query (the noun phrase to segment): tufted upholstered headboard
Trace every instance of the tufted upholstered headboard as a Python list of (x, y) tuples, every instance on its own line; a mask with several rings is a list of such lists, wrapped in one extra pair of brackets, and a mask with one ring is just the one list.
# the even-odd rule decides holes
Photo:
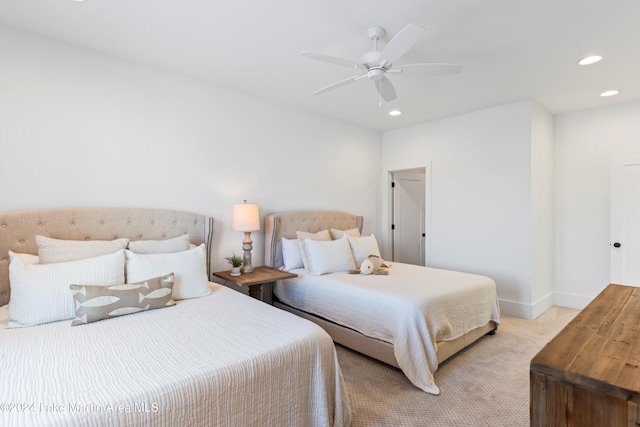
[(115, 238), (127, 238), (131, 240), (161, 240), (189, 234), (191, 243), (197, 245), (206, 243), (208, 257), (207, 273), (210, 278), (211, 252), (211, 245), (213, 229), (213, 219), (202, 215), (177, 211), (139, 208), (71, 208), (67, 209), (34, 210), (6, 212), (0, 212), (0, 306), (8, 303), (10, 295), (9, 278), (9, 251), (24, 253), (37, 254), (35, 235), (41, 235), (58, 239), (75, 240), (111, 240)]
[(308, 210), (304, 211), (293, 211), (269, 215), (265, 217), (265, 265), (276, 268), (282, 267), (283, 263), (281, 242), (281, 238), (296, 239), (296, 231), (317, 232), (322, 230), (331, 228), (344, 230), (347, 229), (357, 228), (362, 232), (363, 221), (363, 217), (348, 213), (336, 211)]

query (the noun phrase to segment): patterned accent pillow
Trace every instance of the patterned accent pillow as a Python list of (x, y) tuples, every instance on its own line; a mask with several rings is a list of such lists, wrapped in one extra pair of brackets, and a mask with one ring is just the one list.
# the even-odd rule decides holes
[(70, 285), (75, 307), (75, 317), (70, 326), (85, 324), (105, 319), (143, 311), (176, 305), (172, 295), (174, 279), (175, 274), (171, 273), (164, 276), (152, 278), (138, 283), (106, 286), (79, 285), (75, 284)]

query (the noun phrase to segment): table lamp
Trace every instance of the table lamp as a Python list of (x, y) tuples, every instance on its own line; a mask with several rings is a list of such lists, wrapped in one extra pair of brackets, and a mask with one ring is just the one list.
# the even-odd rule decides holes
[(243, 231), (245, 235), (243, 242), (243, 273), (249, 273), (253, 271), (251, 258), (252, 244), (253, 243), (250, 237), (251, 231), (260, 230), (259, 213), (257, 204), (248, 204), (245, 199), (242, 204), (233, 204), (232, 223), (232, 229), (235, 231)]

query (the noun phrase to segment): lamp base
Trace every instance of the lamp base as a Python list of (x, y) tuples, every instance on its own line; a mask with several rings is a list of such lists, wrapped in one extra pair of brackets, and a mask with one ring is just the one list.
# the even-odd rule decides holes
[(254, 271), (252, 264), (251, 254), (252, 248), (252, 241), (250, 237), (251, 231), (245, 231), (245, 238), (243, 241), (243, 266), (242, 271), (245, 273), (250, 273)]

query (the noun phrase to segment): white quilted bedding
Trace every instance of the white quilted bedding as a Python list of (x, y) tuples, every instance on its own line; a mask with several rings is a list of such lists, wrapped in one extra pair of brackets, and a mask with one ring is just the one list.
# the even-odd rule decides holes
[(387, 275), (351, 275), (347, 273), (335, 273), (319, 276), (311, 276), (303, 269), (291, 270), (300, 277), (279, 282), (274, 291), (282, 302), (306, 312), (314, 314), (355, 330), (365, 335), (393, 344), (395, 356), (401, 369), (414, 385), (430, 394), (439, 394), (439, 390), (433, 379), (433, 373), (437, 369), (436, 342), (453, 340), (476, 328), (486, 325), (490, 321), (499, 322), (499, 312), (495, 281), (484, 276), (399, 263), (393, 263)]
[(6, 322), (6, 306), (0, 310), (0, 373), (0, 426), (137, 426), (141, 425), (184, 426), (341, 426), (350, 424), (349, 404), (333, 344), (329, 336), (314, 324), (218, 285), (211, 284), (213, 292), (210, 296), (179, 302), (173, 307), (125, 316), (71, 328), (70, 320), (21, 329), (4, 329), (1, 322)]

